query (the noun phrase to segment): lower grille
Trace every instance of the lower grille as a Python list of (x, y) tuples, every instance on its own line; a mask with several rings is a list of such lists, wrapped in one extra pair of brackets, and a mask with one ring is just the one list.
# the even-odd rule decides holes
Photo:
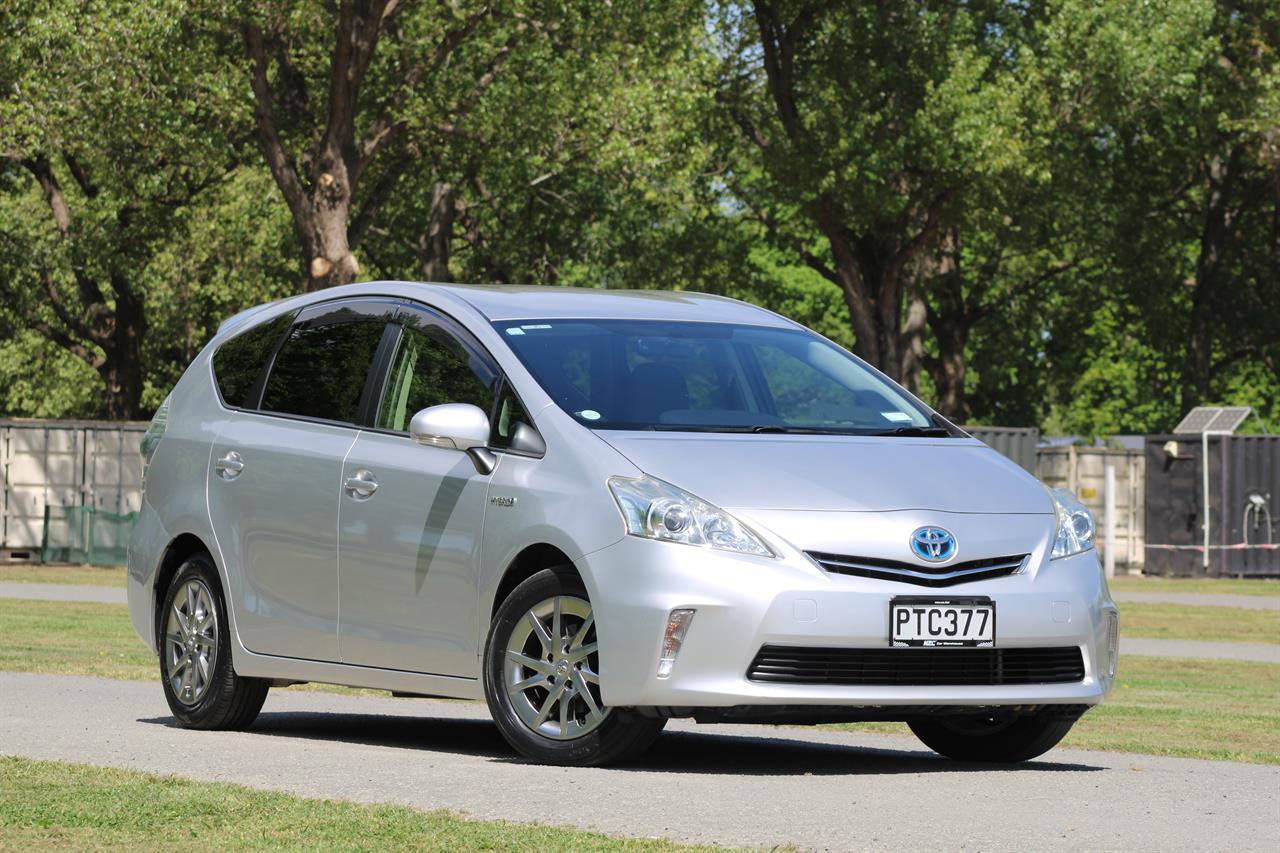
[(827, 572), (896, 581), (935, 588), (1014, 574), (1020, 571), (1028, 558), (1027, 554), (972, 560), (948, 565), (930, 566), (877, 558), (848, 556), (817, 552), (805, 552)]
[(901, 686), (1016, 685), (1082, 682), (1085, 675), (1082, 653), (1078, 647), (1027, 648), (834, 648), (766, 645), (757, 654), (747, 674), (750, 681), (798, 684)]

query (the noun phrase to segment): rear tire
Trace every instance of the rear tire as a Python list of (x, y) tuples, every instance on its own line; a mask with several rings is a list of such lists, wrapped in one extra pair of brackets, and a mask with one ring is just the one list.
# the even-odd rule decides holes
[(239, 677), (232, 667), (228, 616), (216, 569), (208, 555), (198, 554), (186, 560), (175, 573), (166, 592), (157, 627), (162, 685), (170, 708), (181, 727), (197, 729), (245, 729), (256, 719), (268, 693), (270, 681)]
[(918, 719), (908, 722), (912, 732), (933, 751), (954, 760), (1010, 763), (1026, 761), (1041, 755), (1057, 745), (1070, 730), (1078, 718), (1078, 714), (1073, 714), (1049, 707), (1033, 714), (1012, 716), (984, 715), (943, 716)]
[(520, 584), (499, 607), (488, 635), (484, 664), (484, 688), (490, 711), (502, 735), (512, 747), (533, 762), (566, 766), (594, 766), (621, 762), (637, 757), (651, 745), (665, 725), (665, 719), (645, 718), (629, 710), (607, 708), (600, 699), (593, 613), (583, 583), (570, 566), (545, 569)]

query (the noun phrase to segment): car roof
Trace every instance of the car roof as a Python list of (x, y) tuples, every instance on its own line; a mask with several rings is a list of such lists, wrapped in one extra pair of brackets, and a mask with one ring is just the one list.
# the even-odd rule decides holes
[(419, 295), (426, 300), (429, 291), (439, 293), (466, 303), (491, 321), (558, 319), (649, 319), (683, 321), (697, 321), (792, 327), (794, 323), (770, 311), (738, 300), (716, 295), (681, 291), (630, 290), (540, 285), (469, 285), (396, 282), (406, 295)]

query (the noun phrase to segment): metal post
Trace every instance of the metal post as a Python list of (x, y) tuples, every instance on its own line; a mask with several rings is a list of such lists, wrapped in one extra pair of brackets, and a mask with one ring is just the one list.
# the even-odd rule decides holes
[(1208, 451), (1208, 442), (1209, 432), (1201, 432), (1202, 440), (1202, 511), (1203, 547), (1202, 565), (1207, 575), (1210, 563), (1209, 549), (1210, 545), (1209, 466)]
[(1104, 512), (1106, 529), (1104, 558), (1105, 576), (1109, 579), (1115, 577), (1115, 558), (1117, 515), (1116, 510), (1116, 475), (1114, 463), (1106, 462), (1104, 470)]

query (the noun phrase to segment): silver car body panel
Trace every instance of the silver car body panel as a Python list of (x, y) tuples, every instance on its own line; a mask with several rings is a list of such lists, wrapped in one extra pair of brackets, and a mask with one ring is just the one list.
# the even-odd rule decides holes
[[(1114, 609), (1094, 551), (1050, 561), (1056, 516), (1041, 484), (974, 439), (638, 433), (588, 429), (556, 406), (490, 324), (499, 320), (599, 317), (729, 322), (796, 328), (785, 318), (734, 300), (691, 294), (379, 283), (346, 286), (253, 309), (229, 320), (191, 365), (171, 395), (168, 427), (152, 458), (129, 556), (129, 604), (134, 627), (154, 651), (158, 575), (169, 548), (183, 535), (204, 544), (219, 569), (233, 635), (232, 661), (241, 675), (289, 681), (320, 681), (430, 695), (480, 698), (480, 658), (502, 577), (527, 548), (551, 546), (562, 552), (580, 573), (596, 611), (603, 699), (617, 706), (1095, 704), (1109, 690), (1106, 615)], [(218, 346), (251, 325), (321, 300), (388, 296), (429, 305), (468, 329), (506, 375), (548, 448), (541, 459), (498, 451), (494, 472), (480, 476), (462, 451), (412, 444), (410, 437), (234, 410), (221, 404), (209, 365)], [(814, 551), (919, 563), (907, 546), (912, 531), (932, 524), (955, 534), (961, 560), (1027, 553), (1023, 572), (948, 588), (945, 593), (989, 596), (997, 605), (999, 647), (1077, 646), (1087, 674), (1077, 683), (1012, 686), (867, 687), (757, 683), (745, 675), (763, 643), (876, 648), (887, 646), (889, 599), (937, 591), (905, 583), (827, 573), (804, 553)], [(628, 536), (606, 480), (646, 474), (666, 480), (734, 513), (763, 538), (779, 557), (757, 557)], [(665, 622), (672, 608), (697, 610), (670, 678), (656, 677)], [(345, 494), (343, 483), (360, 469), (375, 475), (379, 489), (364, 502)], [(239, 446), (246, 467), (236, 480), (220, 479), (216, 460)], [(261, 471), (273, 481), (236, 491)]]

